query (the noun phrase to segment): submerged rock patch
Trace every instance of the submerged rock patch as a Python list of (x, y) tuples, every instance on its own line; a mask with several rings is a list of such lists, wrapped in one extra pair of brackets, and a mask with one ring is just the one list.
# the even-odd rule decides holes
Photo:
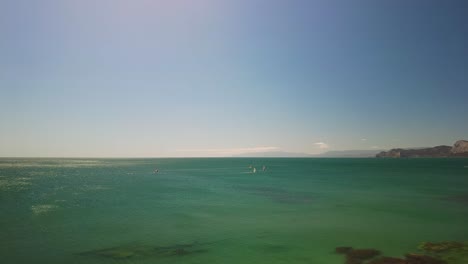
[(446, 242), (441, 242), (437, 243), (429, 242), (424, 242), (418, 247), (421, 249), (426, 251), (439, 253), (440, 252), (452, 251), (454, 250), (456, 251), (465, 249), (468, 250), (468, 246), (465, 246), (465, 244), (460, 242), (454, 241), (450, 241)]
[[(344, 254), (346, 257), (345, 264), (453, 264), (457, 264), (468, 263), (456, 258), (446, 259), (442, 256), (438, 255), (422, 254), (406, 254), (404, 258), (380, 256), (381, 251), (374, 249), (354, 249), (351, 247), (343, 246), (335, 248), (335, 252), (339, 254)], [(463, 243), (455, 242), (446, 242), (442, 243), (424, 243), (419, 247), (425, 250), (434, 251), (438, 253), (442, 252), (446, 252), (446, 250), (463, 248)]]
[(407, 264), (406, 260), (405, 259), (390, 257), (379, 257), (369, 262), (369, 264)]
[(121, 260), (133, 258), (152, 257), (162, 257), (179, 256), (183, 256), (193, 254), (206, 252), (206, 250), (201, 248), (194, 248), (198, 247), (199, 243), (192, 243), (190, 244), (177, 244), (169, 246), (160, 246), (136, 245), (121, 246), (101, 249), (93, 250), (79, 253), (79, 255), (86, 256), (90, 256), (107, 258), (117, 260)]
[(354, 249), (351, 247), (337, 247), (335, 250), (336, 253), (341, 254), (346, 254), (352, 250)]
[(368, 260), (380, 255), (380, 251), (379, 251), (375, 249), (354, 249), (351, 247), (337, 247), (334, 252), (341, 254), (345, 254), (346, 256), (346, 264), (361, 264)]
[(440, 259), (437, 259), (437, 258), (425, 255), (415, 254), (407, 254), (406, 257), (407, 264), (446, 264), (446, 262)]
[(443, 242), (423, 242), (419, 247), (419, 249), (424, 251), (427, 254), (435, 257), (445, 261), (449, 264), (464, 264), (468, 263), (468, 244), (466, 243), (454, 241), (447, 241)]

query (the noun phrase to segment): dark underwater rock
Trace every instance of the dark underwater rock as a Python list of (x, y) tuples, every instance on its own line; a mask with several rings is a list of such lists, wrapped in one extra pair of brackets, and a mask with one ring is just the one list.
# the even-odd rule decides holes
[(380, 257), (378, 258), (373, 260), (368, 263), (370, 264), (407, 264), (407, 262), (405, 259), (390, 257)]
[(151, 255), (153, 251), (151, 247), (143, 246), (120, 246), (118, 247), (114, 247), (95, 250), (80, 253), (80, 255), (87, 256), (92, 256), (101, 257), (119, 260), (120, 259), (126, 259), (135, 257), (139, 257)]
[(388, 257), (381, 257), (368, 262), (368, 264), (446, 264), (446, 262), (442, 260), (429, 256), (425, 255), (413, 254), (407, 254), (405, 259), (400, 258)]
[(364, 261), (371, 259), (379, 255), (380, 255), (380, 251), (379, 251), (375, 249), (350, 249), (346, 254), (346, 264), (359, 264), (364, 263)]
[(168, 246), (164, 246), (154, 247), (155, 250), (160, 251), (171, 251), (183, 248), (190, 248), (195, 246), (195, 243), (190, 243), (192, 244), (177, 244)]
[(95, 250), (80, 253), (80, 255), (85, 256), (89, 256), (102, 257), (117, 260), (123, 260), (132, 258), (151, 257), (159, 257), (180, 256), (184, 256), (189, 254), (202, 253), (207, 251), (199, 248), (192, 249), (200, 244), (194, 243), (191, 244), (178, 244), (167, 246), (154, 247), (145, 245), (131, 245), (114, 247)]
[(351, 249), (347, 254), (348, 257), (353, 258), (364, 259), (369, 259), (374, 257), (380, 255), (380, 251), (379, 251), (375, 249)]
[(335, 248), (335, 252), (339, 254), (346, 254), (352, 250), (353, 248), (351, 247), (343, 246), (341, 247), (337, 247)]
[[(420, 254), (406, 254), (405, 258), (389, 257), (385, 256), (377, 257), (382, 253), (378, 250), (374, 249), (353, 249), (352, 247), (344, 246), (334, 248), (337, 254), (346, 254), (346, 259), (345, 264), (448, 264), (453, 262), (447, 262), (441, 255), (431, 254), (432, 256)], [(420, 248), (425, 250), (439, 253), (442, 252), (454, 252), (458, 253), (468, 251), (464, 244), (459, 242), (448, 242), (434, 243), (426, 242), (421, 245)], [(468, 262), (462, 262), (466, 259), (462, 256), (464, 255), (451, 254), (445, 255), (448, 259), (455, 260), (457, 264), (468, 264)]]
[(407, 254), (406, 257), (406, 263), (409, 264), (446, 264), (446, 262), (442, 260), (429, 256), (425, 255), (413, 254)]
[(174, 255), (180, 256), (189, 254), (191, 253), (187, 250), (183, 248), (179, 248), (175, 249), (173, 253), (174, 253)]

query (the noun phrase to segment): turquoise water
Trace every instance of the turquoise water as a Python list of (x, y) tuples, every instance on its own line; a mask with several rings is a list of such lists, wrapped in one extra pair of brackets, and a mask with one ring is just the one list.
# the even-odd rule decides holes
[[(267, 263), (307, 263), (344, 264), (343, 256), (333, 253), (336, 246), (352, 246), (358, 248), (376, 248), (391, 256), (400, 256), (409, 252), (416, 252), (421, 241), (468, 241), (468, 159), (322, 159), (282, 158), (260, 159), (238, 158), (206, 158), (202, 159), (0, 159), (0, 253), (3, 263)], [(257, 167), (257, 173), (252, 173), (250, 165)], [(156, 167), (160, 173), (152, 173)], [(263, 164), (268, 168), (262, 172)]]

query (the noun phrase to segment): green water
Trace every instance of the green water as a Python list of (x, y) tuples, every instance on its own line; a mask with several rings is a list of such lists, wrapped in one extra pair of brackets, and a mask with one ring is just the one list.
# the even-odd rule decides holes
[[(333, 253), (336, 246), (351, 246), (359, 248), (376, 248), (391, 256), (400, 256), (408, 252), (415, 252), (421, 241), (468, 241), (468, 159), (306, 159), (276, 158), (270, 159), (216, 158), (210, 159), (0, 159), (0, 247), (1, 263), (256, 263), (306, 263), (343, 264), (343, 256)], [(179, 244), (188, 245), (180, 255), (174, 253)], [(102, 249), (114, 248), (119, 252), (117, 256)], [(252, 173), (249, 164), (257, 168), (257, 173)], [(160, 173), (152, 173), (156, 167)], [(263, 164), (268, 168), (262, 172)]]

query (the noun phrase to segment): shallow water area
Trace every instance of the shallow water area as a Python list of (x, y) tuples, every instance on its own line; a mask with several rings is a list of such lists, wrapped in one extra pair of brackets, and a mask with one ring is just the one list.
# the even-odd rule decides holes
[[(2, 233), (0, 237), (0, 253), (4, 263), (267, 263), (307, 263), (340, 264), (345, 262), (343, 255), (335, 253), (335, 247), (376, 248), (385, 256), (401, 257), (408, 253), (422, 253), (418, 247), (422, 242), (468, 241), (468, 178), (467, 159), (340, 159), (274, 158), (108, 159), (11, 159), (0, 159), (0, 225)], [(251, 167), (258, 169), (254, 174)]]

